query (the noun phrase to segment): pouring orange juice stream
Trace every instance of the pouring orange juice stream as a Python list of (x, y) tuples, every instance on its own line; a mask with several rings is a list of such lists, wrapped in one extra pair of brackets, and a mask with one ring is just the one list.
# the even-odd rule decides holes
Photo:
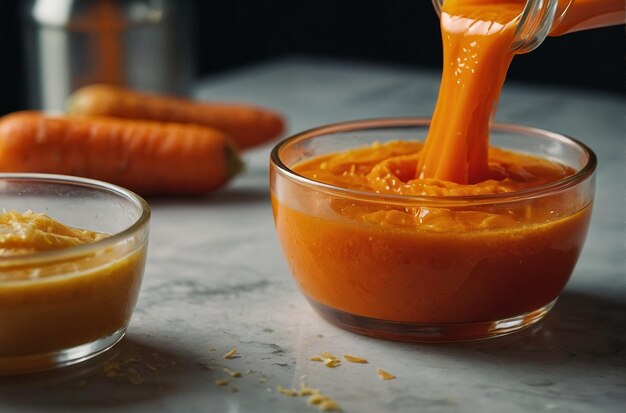
[[(488, 136), (490, 119), (493, 115), (506, 73), (515, 53), (513, 46), (518, 19), (527, 1), (459, 0), (445, 0), (441, 12), (441, 23), (444, 58), (442, 81), (430, 131), (418, 163), (417, 177), (450, 181), (462, 184), (473, 184), (495, 177), (489, 166), (488, 153)], [(624, 23), (624, 0), (570, 0), (559, 2), (550, 33), (554, 35), (606, 25)]]

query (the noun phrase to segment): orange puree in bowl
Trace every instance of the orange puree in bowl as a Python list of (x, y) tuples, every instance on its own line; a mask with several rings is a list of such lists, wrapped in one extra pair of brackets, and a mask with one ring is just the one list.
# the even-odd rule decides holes
[[(528, 202), (459, 207), (433, 206), (416, 201), (414, 206), (393, 206), (349, 198), (334, 198), (318, 193), (289, 193), (285, 187), (281, 202), (273, 198), (277, 229), (289, 264), (303, 293), (314, 301), (344, 312), (372, 318), (405, 322), (444, 323), (498, 320), (538, 309), (554, 300), (567, 282), (582, 247), (590, 215), (590, 207), (574, 194), (562, 194)], [(415, 169), (421, 144), (416, 142), (392, 142), (312, 159), (292, 168), (297, 174), (336, 186), (386, 194), (451, 196), (511, 192), (556, 181), (574, 173), (570, 168), (538, 158), (491, 148), (489, 152), (489, 168), (500, 177), (472, 185), (463, 185), (445, 181), (415, 178)]]
[(41, 365), (41, 357), (106, 337), (125, 327), (130, 317), (139, 287), (145, 259), (144, 246), (132, 246), (132, 240), (80, 252), (72, 249), (104, 239), (108, 235), (66, 226), (43, 214), (29, 213), (7, 212), (0, 214), (0, 373), (28, 370), (30, 361), (35, 366)]
[(44, 214), (39, 214), (29, 211), (23, 214), (15, 211), (0, 214), (0, 257), (33, 253), (65, 248), (93, 242), (106, 237), (106, 235), (88, 230), (78, 229), (66, 226)]

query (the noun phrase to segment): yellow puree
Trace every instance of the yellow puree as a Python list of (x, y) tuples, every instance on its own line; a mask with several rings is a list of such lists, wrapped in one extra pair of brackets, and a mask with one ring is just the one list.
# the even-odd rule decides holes
[(28, 211), (23, 214), (15, 211), (11, 211), (0, 214), (0, 257), (10, 256), (66, 248), (97, 241), (104, 238), (106, 234), (99, 233), (84, 229), (79, 229), (66, 226), (44, 214)]
[(0, 374), (41, 366), (43, 356), (98, 340), (126, 327), (135, 303), (145, 263), (145, 245), (134, 246), (127, 241), (79, 254), (42, 261), (35, 261), (30, 254), (67, 248), (94, 242), (106, 238), (106, 234), (67, 226), (46, 215), (29, 211), (24, 213), (12, 211), (0, 214)]

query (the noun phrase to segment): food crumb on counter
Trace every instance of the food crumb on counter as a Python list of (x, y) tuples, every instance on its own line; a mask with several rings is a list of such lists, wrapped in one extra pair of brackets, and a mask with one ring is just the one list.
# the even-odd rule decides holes
[(128, 367), (122, 370), (122, 366), (126, 365), (130, 363), (136, 363), (140, 361), (139, 359), (133, 358), (128, 359), (128, 360), (121, 362), (108, 361), (103, 364), (103, 370), (106, 376), (112, 378), (124, 378), (128, 380), (128, 382), (134, 385), (138, 385), (143, 384), (146, 380), (137, 368), (133, 367)]
[(223, 358), (226, 359), (232, 359), (238, 356), (238, 351), (237, 347), (233, 347), (232, 349), (225, 354), (224, 354)]
[(323, 352), (321, 355), (324, 359), (339, 360), (341, 360), (340, 359), (332, 354), (327, 352)]
[(326, 396), (319, 394), (315, 394), (308, 398), (307, 402), (311, 405), (318, 405), (322, 403), (326, 398)]
[(329, 398), (325, 400), (319, 405), (319, 407), (321, 411), (338, 411), (340, 410), (339, 406), (336, 401), (333, 400)]
[(283, 387), (284, 386), (279, 385), (276, 387), (276, 391), (286, 396), (295, 397), (299, 395), (299, 394), (298, 390), (291, 388), (291, 389)]
[(337, 367), (341, 365), (341, 359), (340, 359), (332, 354), (327, 352), (323, 352), (320, 356), (313, 356), (309, 358), (310, 361), (319, 362), (323, 362), (326, 367), (333, 368)]
[[(312, 356), (308, 359), (311, 361), (318, 362), (322, 362), (327, 367), (331, 368), (335, 368), (341, 365), (341, 359), (338, 357), (328, 352), (324, 352), (317, 356)], [(355, 363), (367, 363), (367, 360), (349, 355), (345, 355), (346, 360)]]
[(317, 406), (320, 411), (339, 411), (341, 410), (337, 402), (329, 396), (323, 394), (320, 390), (312, 388), (301, 382), (299, 390), (292, 388), (286, 388), (280, 385), (275, 389), (282, 395), (290, 397), (308, 397), (307, 400), (308, 405)]
[(337, 411), (341, 410), (338, 404), (335, 400), (328, 396), (320, 393), (315, 393), (308, 398), (307, 401), (308, 404), (318, 406), (320, 411)]
[(332, 399), (328, 398), (324, 399), (319, 405), (319, 410), (328, 412), (329, 411), (339, 411), (340, 409), (338, 403)]
[(378, 377), (383, 380), (392, 380), (396, 379), (396, 376), (384, 370), (380, 369), (378, 369), (377, 372)]
[(344, 354), (343, 356), (348, 362), (360, 364), (367, 364), (369, 363), (367, 359), (350, 355), (348, 354)]
[(231, 376), (231, 377), (238, 378), (242, 376), (242, 374), (238, 371), (231, 369), (227, 367), (224, 367), (223, 370), (225, 372)]
[(307, 386), (303, 383), (301, 383), (299, 394), (301, 396), (308, 396), (316, 394), (318, 394), (321, 392), (317, 389), (314, 389)]
[[(269, 387), (266, 389), (271, 392), (274, 391), (286, 397), (295, 398), (301, 398), (309, 405), (317, 407), (321, 412), (332, 412), (341, 411), (339, 404), (335, 400), (318, 389), (312, 388), (306, 385), (304, 381), (308, 376), (303, 374), (300, 378), (300, 388), (290, 388), (279, 385), (273, 388)], [(222, 370), (231, 377), (238, 378), (254, 374), (258, 374), (258, 383), (265, 383), (269, 381), (269, 377), (259, 371), (248, 369), (243, 373), (234, 369), (228, 367), (222, 366)], [(329, 352), (323, 352), (319, 355), (310, 357), (309, 360), (317, 362), (321, 362), (327, 367), (333, 368), (341, 365), (343, 360)], [(240, 389), (225, 378), (213, 381), (218, 386), (226, 388), (233, 393), (239, 393)], [(342, 358), (351, 363), (364, 364), (370, 363), (367, 359), (348, 354), (344, 354)], [(239, 358), (238, 347), (234, 347), (222, 356), (225, 359)], [(378, 371), (379, 377), (383, 378), (381, 374), (385, 376), (385, 380), (396, 379), (391, 374), (379, 369)]]

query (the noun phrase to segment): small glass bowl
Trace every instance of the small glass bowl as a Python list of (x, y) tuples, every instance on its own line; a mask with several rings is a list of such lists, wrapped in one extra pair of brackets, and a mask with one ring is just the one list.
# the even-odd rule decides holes
[[(292, 167), (311, 158), (393, 140), (424, 140), (429, 126), (429, 119), (395, 118), (356, 121), (324, 126), (297, 134), (279, 143), (271, 153), (270, 182), (275, 225), (287, 262), (300, 289), (316, 311), (328, 321), (351, 331), (375, 337), (411, 341), (455, 341), (488, 338), (517, 331), (542, 319), (554, 304), (572, 273), (586, 236), (594, 196), (596, 157), (588, 147), (566, 136), (534, 128), (507, 124), (494, 124), (491, 130), (490, 145), (547, 159), (572, 167), (576, 174), (552, 183), (516, 192), (487, 195), (445, 197), (388, 195), (343, 188), (311, 180), (294, 172)], [(340, 211), (347, 206), (370, 210), (378, 208), (412, 212), (416, 208), (457, 212), (476, 211), (497, 214), (513, 214), (521, 220), (514, 227), (460, 231), (434, 231), (418, 227), (408, 228), (386, 227), (342, 215)]]
[(0, 174), (0, 208), (7, 211), (43, 213), (66, 225), (109, 234), (106, 238), (84, 245), (30, 254), (0, 257), (0, 375), (15, 374), (48, 369), (72, 364), (91, 358), (110, 348), (123, 337), (136, 302), (145, 266), (149, 230), (150, 208), (144, 200), (130, 191), (104, 182), (68, 176), (40, 174), (5, 174)]

